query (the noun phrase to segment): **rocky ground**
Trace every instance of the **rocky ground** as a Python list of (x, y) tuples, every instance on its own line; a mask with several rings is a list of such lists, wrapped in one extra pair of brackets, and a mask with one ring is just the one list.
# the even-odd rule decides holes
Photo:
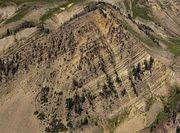
[(44, 132), (48, 133), (69, 132), (88, 132), (92, 133), (111, 132), (135, 133), (136, 132), (144, 133), (155, 132), (153, 133), (179, 132), (179, 103), (180, 99), (179, 86), (180, 76), (179, 78), (180, 33), (179, 2), (174, 0), (170, 1), (162, 0), (150, 0), (146, 1), (142, 0), (122, 0), (101, 2), (87, 1), (60, 1), (49, 2), (35, 1), (23, 2), (15, 1), (0, 3), (0, 96), (0, 130), (6, 133), (37, 133)]

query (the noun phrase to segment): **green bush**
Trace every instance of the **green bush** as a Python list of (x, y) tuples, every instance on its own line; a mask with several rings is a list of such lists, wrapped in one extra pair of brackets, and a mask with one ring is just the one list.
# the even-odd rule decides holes
[(137, 0), (134, 0), (134, 2), (132, 2), (132, 6), (133, 18), (140, 17), (146, 20), (151, 20), (152, 18), (148, 15), (150, 14), (149, 7), (145, 5), (145, 2), (143, 2), (143, 4), (138, 3), (141, 1)]
[(129, 110), (125, 110), (119, 114), (114, 116), (111, 118), (107, 120), (107, 128), (109, 129), (110, 133), (114, 133), (114, 131), (118, 125), (126, 119), (129, 115)]

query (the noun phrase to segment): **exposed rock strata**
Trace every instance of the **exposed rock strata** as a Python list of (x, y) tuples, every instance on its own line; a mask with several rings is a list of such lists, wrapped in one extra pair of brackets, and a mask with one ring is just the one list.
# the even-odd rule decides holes
[[(59, 131), (70, 131), (83, 132), (95, 129), (101, 126), (106, 119), (116, 112), (132, 105), (142, 97), (148, 98), (151, 94), (162, 95), (162, 89), (166, 88), (166, 83), (171, 77), (170, 71), (166, 67), (153, 57), (147, 53), (143, 46), (143, 43), (130, 33), (121, 18), (121, 16), (112, 6), (108, 5), (97, 4), (89, 6), (84, 12), (65, 24), (53, 33), (47, 36), (43, 36), (36, 39), (31, 39), (24, 43), (24, 45), (18, 45), (18, 47), (10, 49), (0, 58), (0, 97), (11, 82), (16, 80), (16, 78), (25, 75), (31, 75), (32, 73), (36, 73), (35, 77), (29, 79), (29, 82), (33, 80), (36, 85), (37, 89), (39, 92), (36, 99), (36, 110), (35, 114), (40, 121), (45, 131), (49, 133), (55, 133)], [(35, 82), (35, 78), (39, 82)]]

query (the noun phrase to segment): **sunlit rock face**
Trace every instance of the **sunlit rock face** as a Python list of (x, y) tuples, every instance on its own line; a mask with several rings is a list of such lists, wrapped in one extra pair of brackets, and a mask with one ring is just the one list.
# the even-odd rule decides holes
[[(14, 49), (9, 49), (0, 59), (0, 94), (2, 95), (8, 87), (12, 90), (14, 82), (20, 81), (20, 83), (25, 85), (26, 89), (31, 88), (35, 89), (36, 93), (35, 104), (36, 110), (34, 113), (40, 121), (41, 129), (48, 133), (53, 133), (69, 131), (70, 132), (83, 132), (98, 131), (102, 128), (105, 120), (120, 111), (129, 110), (130, 106), (136, 103), (141, 99), (145, 99), (151, 96), (152, 94), (166, 96), (166, 84), (171, 77), (170, 71), (161, 63), (147, 52), (142, 41), (132, 34), (128, 26), (120, 13), (115, 8), (110, 5), (102, 3), (88, 5), (83, 12), (79, 14), (52, 33), (48, 35), (30, 39), (24, 42), (23, 45), (19, 45)], [(144, 112), (143, 105), (138, 108)]]

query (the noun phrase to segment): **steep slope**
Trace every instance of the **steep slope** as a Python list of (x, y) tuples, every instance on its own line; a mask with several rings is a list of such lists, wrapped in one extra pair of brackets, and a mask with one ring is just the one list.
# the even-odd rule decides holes
[[(37, 34), (33, 37), (23, 42), (10, 47), (6, 52), (0, 55), (0, 96), (3, 100), (14, 92), (19, 89), (24, 91), (36, 100), (34, 104), (35, 108), (34, 113), (40, 121), (40, 129), (48, 133), (57, 133), (61, 131), (78, 132), (99, 132), (103, 130), (110, 130), (106, 124), (107, 120), (116, 114), (123, 114), (128, 117), (132, 106), (138, 103), (138, 110), (146, 111), (145, 107), (142, 103), (152, 96), (166, 96), (168, 92), (168, 84), (172, 76), (171, 71), (167, 68), (155, 58), (149, 54), (144, 47), (144, 43), (131, 33), (128, 29), (123, 16), (112, 6), (104, 3), (95, 3), (86, 7), (83, 12), (79, 14), (52, 33), (48, 35), (41, 34)], [(5, 102), (1, 107), (5, 106)]]
[[(180, 5), (179, 1), (175, 0), (147, 0), (149, 1), (143, 0), (117, 0), (115, 4), (112, 2), (114, 1), (109, 1), (109, 2), (115, 5), (122, 13), (127, 19), (133, 23), (134, 24), (130, 26), (133, 30), (133, 34), (134, 34), (139, 38), (147, 43), (150, 50), (151, 48), (151, 53), (162, 62), (167, 66), (173, 69), (173, 70), (177, 76), (178, 77), (180, 69), (176, 67), (174, 67), (178, 65), (177, 61), (179, 57), (180, 53), (180, 35), (179, 37), (180, 22), (179, 18), (180, 14)], [(177, 82), (179, 82), (180, 78), (177, 78)]]

